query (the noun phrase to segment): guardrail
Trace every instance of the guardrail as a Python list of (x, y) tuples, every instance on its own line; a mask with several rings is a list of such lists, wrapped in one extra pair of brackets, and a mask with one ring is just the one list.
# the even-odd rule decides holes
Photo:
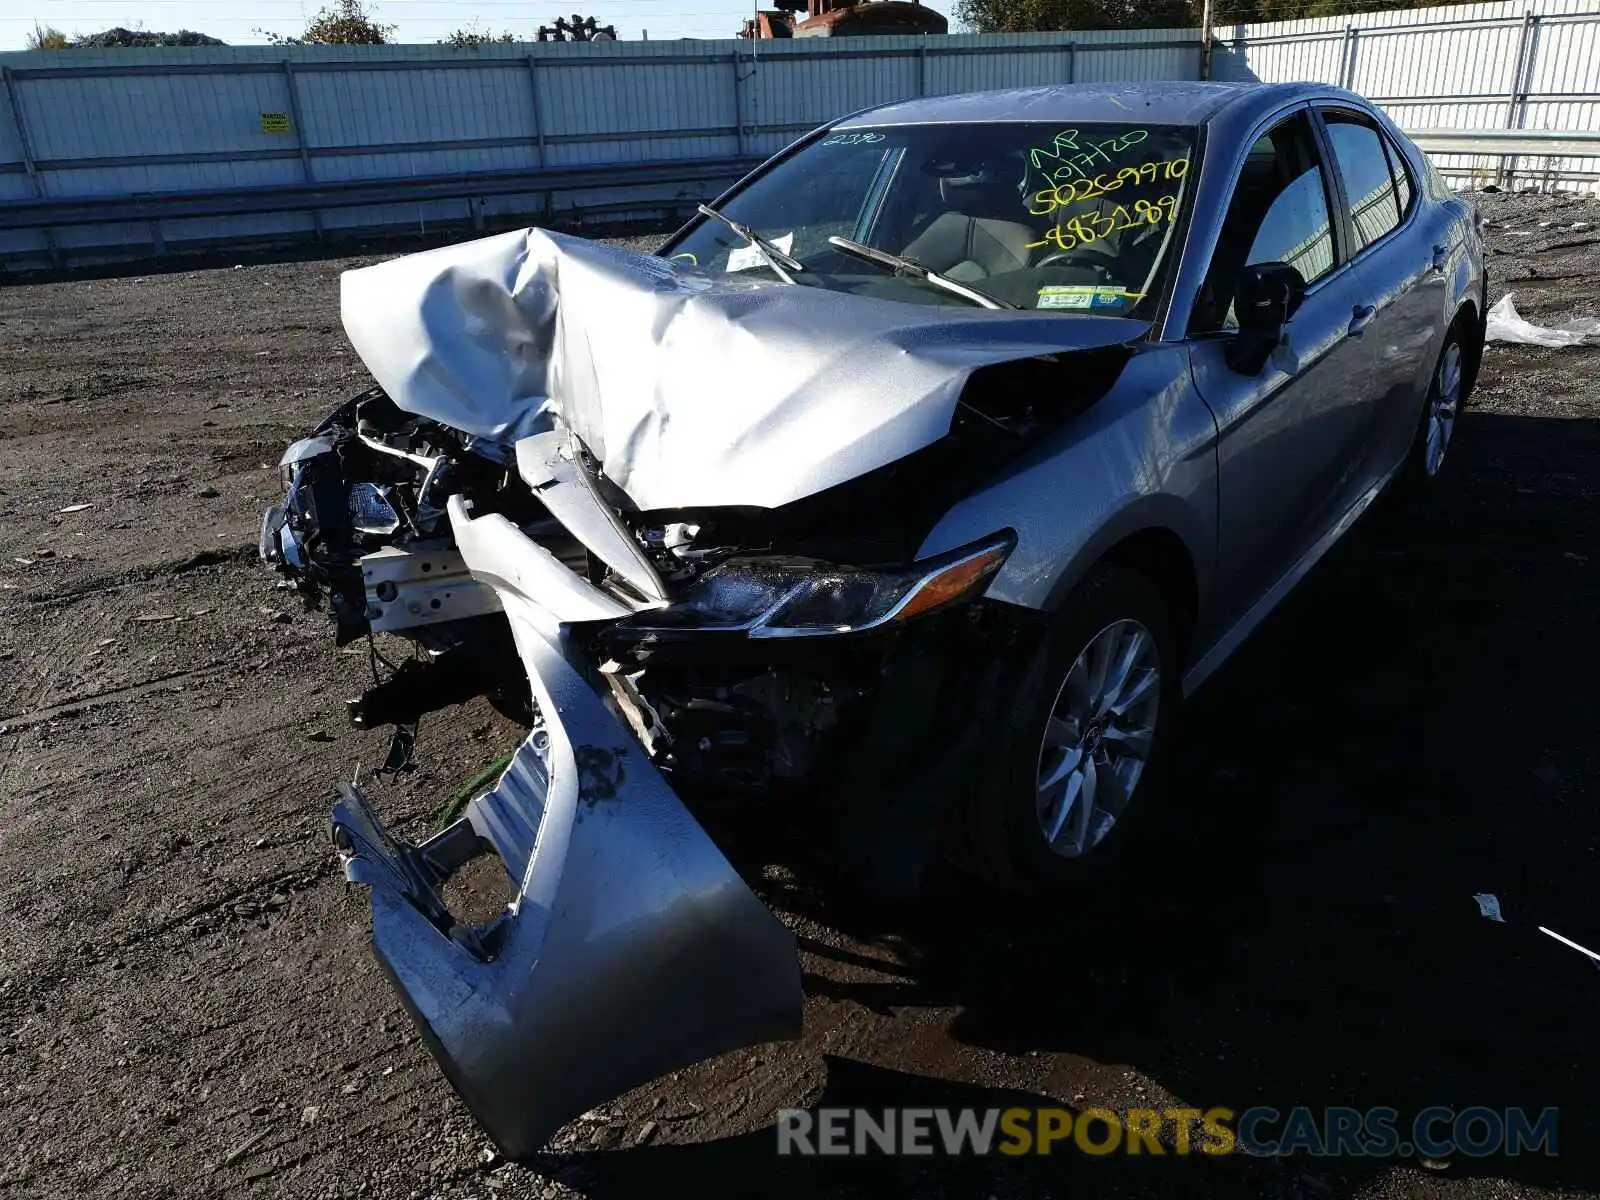
[[(161, 224), (171, 221), (287, 213), (313, 214), (332, 209), (460, 200), (468, 206), (458, 223), (484, 228), (481, 201), (492, 196), (545, 195), (586, 190), (678, 186), (689, 190), (679, 198), (656, 197), (577, 206), (575, 213), (675, 207), (707, 199), (761, 163), (761, 158), (750, 157), (647, 163), (627, 163), (456, 174), (373, 181), (336, 182), (166, 193), (27, 199), (0, 203), (0, 232), (35, 230), (49, 234), (54, 265), (64, 265), (52, 234), (63, 229), (144, 222), (151, 229), (148, 250), (160, 258), (168, 250)], [(267, 236), (253, 239), (228, 238), (229, 244), (264, 240)]]
[(761, 161), (748, 158), (509, 171), (342, 183), (303, 184), (162, 194), (29, 199), (0, 203), (0, 230), (51, 229), (116, 222), (143, 222), (288, 212), (445, 200), (472, 200), (480, 197), (650, 185), (686, 184), (739, 177)]
[(1587, 157), (1600, 156), (1600, 132), (1564, 130), (1494, 129), (1437, 129), (1408, 130), (1408, 135), (1421, 148), (1431, 154), (1460, 154), (1494, 156), (1522, 156)]
[[(1575, 168), (1570, 161), (1600, 158), (1600, 132), (1579, 130), (1485, 129), (1432, 128), (1410, 131), (1408, 136), (1430, 155), (1497, 160), (1497, 167), (1487, 168), (1478, 164), (1434, 163), (1441, 175), (1481, 181), (1488, 170), (1502, 187), (1509, 186), (1517, 175), (1542, 177), (1545, 181), (1590, 184), (1600, 180), (1600, 170)], [(1518, 161), (1532, 159), (1557, 164), (1555, 170), (1532, 168)]]

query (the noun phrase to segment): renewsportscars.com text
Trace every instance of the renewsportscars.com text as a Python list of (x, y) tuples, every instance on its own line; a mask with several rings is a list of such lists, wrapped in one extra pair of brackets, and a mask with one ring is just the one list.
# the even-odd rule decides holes
[(1107, 1109), (1023, 1108), (786, 1109), (779, 1112), (776, 1127), (779, 1155), (1048, 1155), (1055, 1152), (1097, 1155), (1214, 1155), (1410, 1157), (1415, 1154), (1433, 1158), (1557, 1153), (1558, 1110), (1544, 1110), (1430, 1107), (1403, 1121), (1397, 1109), (1381, 1107), (1364, 1110), (1346, 1107), (1278, 1109), (1258, 1106), (1240, 1111), (1224, 1108), (1129, 1109), (1125, 1116)]

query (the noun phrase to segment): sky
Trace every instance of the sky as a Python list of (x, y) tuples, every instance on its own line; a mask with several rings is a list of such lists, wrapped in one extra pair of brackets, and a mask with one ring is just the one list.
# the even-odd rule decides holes
[[(458, 28), (471, 27), (497, 34), (506, 30), (532, 41), (539, 26), (577, 11), (603, 25), (614, 25), (621, 39), (690, 37), (731, 38), (756, 6), (752, 0), (514, 0), (377, 0), (369, 7), (378, 22), (396, 24), (395, 41), (435, 43)], [(230, 44), (258, 44), (267, 40), (256, 29), (287, 35), (297, 34), (322, 5), (322, 0), (0, 0), (0, 50), (22, 50), (35, 23), (60, 29), (68, 35), (93, 33), (116, 26), (171, 32), (184, 29), (210, 34)]]

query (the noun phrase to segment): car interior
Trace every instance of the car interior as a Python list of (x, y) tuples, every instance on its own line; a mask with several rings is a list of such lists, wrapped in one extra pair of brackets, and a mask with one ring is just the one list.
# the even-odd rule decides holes
[[(1085, 200), (1074, 197), (1072, 183), (1087, 184), (1085, 170), (1058, 155), (1038, 129), (1009, 126), (986, 137), (944, 132), (908, 137), (905, 145), (865, 142), (839, 146), (824, 172), (794, 160), (775, 169), (738, 215), (781, 243), (783, 238), (817, 281), (848, 292), (909, 302), (947, 305), (956, 302), (949, 294), (866, 265), (828, 245), (829, 235), (844, 235), (916, 262), (940, 274), (1021, 308), (1039, 308), (1053, 287), (1058, 290), (1056, 307), (1090, 308), (1108, 315), (1136, 315), (1174, 227), (1171, 218), (1185, 185), (1153, 168), (1188, 156), (1186, 140), (1162, 131), (1144, 148), (1102, 156), (1098, 171), (1105, 191)], [(1149, 163), (1149, 172), (1135, 179), (1121, 178), (1119, 171)], [(740, 252), (738, 270), (753, 269), (759, 259)], [(713, 239), (733, 250), (738, 238), (721, 231)], [(856, 202), (849, 212), (840, 202), (844, 196)]]
[[(916, 195), (900, 194), (873, 231), (873, 244), (888, 247), (958, 282), (968, 283), (1009, 302), (1033, 308), (1042, 286), (1115, 286), (1139, 293), (1160, 251), (1166, 226), (1154, 224), (1114, 230), (1091, 245), (1064, 246), (1046, 237), (1057, 218), (1030, 212), (1031, 197), (1050, 183), (1027, 165), (1025, 151), (1018, 149), (975, 163), (929, 163), (920, 180), (896, 179), (896, 189), (915, 189)], [(1098, 203), (1075, 203), (1072, 215), (1111, 214), (1119, 207), (1131, 208), (1132, 196), (1153, 200), (1153, 190), (1145, 186), (1109, 194)]]
[(1017, 186), (980, 178), (939, 178), (938, 189), (944, 208), (899, 252), (955, 280), (972, 283), (1026, 268), (1036, 252), (1028, 248), (1039, 237), (1033, 228), (1015, 219), (1022, 207)]
[(1233, 310), (1237, 281), (1244, 266), (1267, 260), (1263, 253), (1277, 254), (1260, 244), (1273, 209), (1295, 202), (1294, 188), (1308, 173), (1319, 172), (1319, 162), (1312, 152), (1304, 117), (1295, 117), (1258, 138), (1247, 155), (1226, 213), (1190, 323), (1190, 333), (1209, 333), (1237, 328)]

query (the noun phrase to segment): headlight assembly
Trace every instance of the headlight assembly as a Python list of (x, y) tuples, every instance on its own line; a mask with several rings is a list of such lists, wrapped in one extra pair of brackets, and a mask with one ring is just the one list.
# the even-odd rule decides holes
[(631, 629), (683, 632), (741, 632), (752, 638), (801, 637), (859, 632), (934, 612), (976, 596), (1014, 548), (1015, 537), (1008, 531), (902, 570), (879, 571), (787, 559), (750, 559), (730, 561), (705, 572), (672, 606), (641, 613), (623, 623)]

